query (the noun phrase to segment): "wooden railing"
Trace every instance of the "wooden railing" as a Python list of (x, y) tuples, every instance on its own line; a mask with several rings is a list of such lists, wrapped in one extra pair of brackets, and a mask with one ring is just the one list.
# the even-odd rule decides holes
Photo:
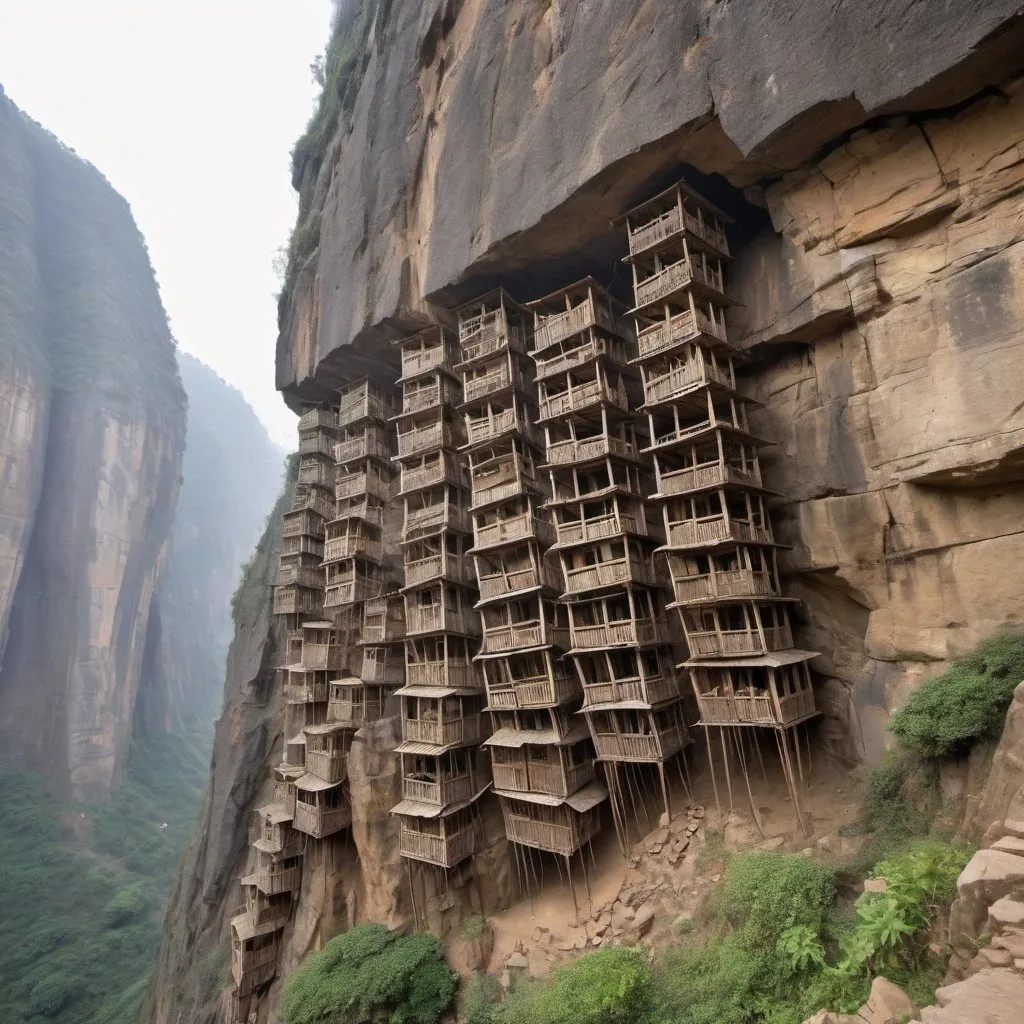
[(522, 540), (537, 539), (543, 546), (549, 546), (553, 541), (554, 531), (550, 521), (538, 517), (527, 511), (513, 518), (482, 526), (476, 526), (474, 530), (474, 547), (481, 548)]
[(480, 632), (479, 616), (469, 609), (452, 609), (442, 605), (413, 607), (407, 610), (407, 633), (411, 634), (439, 630), (477, 636)]
[(576, 568), (565, 568), (565, 593), (579, 593), (629, 582), (657, 585), (651, 565), (635, 555), (614, 560)]
[(255, 873), (257, 887), (264, 893), (269, 895), (296, 890), (299, 885), (299, 874), (301, 869), (299, 865), (283, 868), (276, 865), (272, 867), (258, 867)]
[(646, 518), (622, 511), (608, 513), (600, 517), (580, 521), (556, 524), (557, 537), (559, 544), (571, 544), (591, 542), (630, 533), (644, 535), (648, 533)]
[(525, 339), (519, 326), (509, 326), (503, 310), (495, 310), (463, 321), (460, 325), (461, 362), (470, 362), (499, 351), (506, 347), (514, 351), (525, 352)]
[(727, 388), (734, 388), (735, 381), (728, 369), (716, 366), (704, 359), (694, 359), (681, 366), (676, 367), (664, 374), (647, 380), (645, 386), (645, 400), (647, 404), (665, 401), (684, 394), (695, 387), (704, 386), (715, 380)]
[(683, 223), (679, 207), (675, 205), (655, 219), (631, 231), (629, 238), (630, 253), (635, 254), (653, 246), (661, 241), (682, 230)]
[(246, 995), (273, 978), (275, 974), (279, 947), (278, 942), (251, 951), (246, 951), (237, 946), (232, 947), (232, 975), (236, 985), (236, 990), (239, 996)]
[(620, 438), (607, 435), (601, 435), (581, 440), (566, 440), (548, 445), (546, 452), (546, 461), (552, 465), (570, 465), (609, 455), (637, 459), (637, 450), (635, 445)]
[(761, 486), (761, 477), (759, 468), (755, 463), (748, 470), (720, 461), (715, 461), (666, 473), (659, 473), (657, 480), (659, 495), (678, 495), (698, 490), (731, 485)]
[(338, 419), (339, 426), (344, 426), (364, 418), (368, 418), (386, 421), (397, 413), (395, 407), (378, 396), (372, 395), (364, 389), (361, 393), (349, 395), (342, 399), (339, 410)]
[(425, 350), (402, 350), (402, 377), (408, 377), (433, 369), (445, 367), (451, 369), (452, 362), (451, 353), (447, 345), (441, 344), (429, 348)]
[(686, 632), (687, 640), (692, 657), (707, 657), (751, 655), (786, 649), (793, 646), (791, 630), (788, 626), (764, 627), (764, 642), (756, 628), (733, 630)]
[(277, 615), (307, 613), (314, 613), (322, 609), (324, 602), (324, 595), (322, 589), (309, 589), (300, 587), (289, 586), (275, 588), (273, 603), (273, 613)]
[[(523, 708), (546, 706), (560, 703), (578, 692), (578, 684), (574, 676), (556, 671), (554, 679), (544, 676), (534, 679), (518, 680), (513, 683), (513, 689), (516, 699), (516, 706)], [(568, 630), (560, 630), (561, 638), (555, 642), (567, 647)]]
[(327, 701), (328, 697), (328, 685), (325, 680), (305, 681), (286, 684), (284, 691), (286, 702), (295, 704), (316, 703)]
[(355, 728), (359, 728), (366, 723), (375, 721), (381, 717), (383, 712), (383, 704), (378, 701), (368, 701), (364, 700), (357, 703), (350, 699), (336, 699), (332, 698), (329, 702), (328, 707), (327, 720)]
[(325, 809), (297, 801), (293, 826), (297, 830), (317, 838), (322, 838), (332, 834), (350, 825), (352, 820), (352, 812), (350, 807), (344, 806), (339, 808)]
[(300, 516), (291, 515), (284, 520), (282, 534), (283, 538), (306, 536), (317, 538), (324, 538), (324, 519), (310, 510), (305, 510)]
[(368, 432), (363, 435), (336, 443), (333, 447), (333, 456), (336, 463), (343, 464), (371, 456), (387, 459), (391, 458), (391, 447), (385, 440), (374, 432)]
[(483, 651), (489, 654), (539, 646), (546, 643), (566, 648), (568, 639), (568, 628), (557, 627), (536, 622), (528, 623), (523, 622), (493, 627), (483, 629)]
[(447, 424), (437, 423), (422, 427), (417, 427), (397, 435), (397, 453), (399, 457), (406, 457), (445, 445), (451, 446), (451, 436)]
[(639, 677), (626, 680), (612, 680), (584, 685), (584, 707), (613, 702), (634, 701), (654, 704), (679, 696), (677, 681), (671, 677), (661, 676), (649, 679)]
[(317, 485), (328, 487), (334, 482), (337, 470), (332, 462), (315, 461), (304, 465), (300, 463), (297, 479), (298, 483), (309, 485)]
[(335, 497), (339, 500), (364, 494), (376, 496), (384, 500), (390, 499), (390, 481), (364, 471), (339, 477), (335, 484)]
[(591, 296), (582, 302), (568, 310), (547, 317), (535, 327), (533, 352), (539, 351), (568, 337), (593, 326), (600, 326), (612, 332), (619, 332), (620, 324), (606, 303), (598, 301), (596, 304)]
[(466, 557), (444, 552), (413, 561), (405, 563), (405, 585), (410, 586), (443, 577), (458, 583), (475, 583), (475, 575), (472, 562)]
[(653, 356), (695, 339), (702, 334), (717, 338), (723, 342), (727, 340), (724, 324), (715, 323), (705, 314), (699, 310), (687, 309), (665, 320), (640, 331), (637, 337), (639, 354), (641, 358)]
[(669, 547), (692, 547), (711, 546), (719, 542), (733, 540), (742, 542), (761, 543), (772, 543), (772, 534), (770, 528), (758, 526), (747, 521), (732, 519), (726, 520), (723, 515), (705, 518), (668, 523), (667, 542)]
[(621, 733), (617, 734), (597, 734), (593, 737), (598, 757), (612, 760), (639, 761), (658, 761), (664, 758), (660, 741), (661, 737), (657, 734), (641, 735)]
[(638, 284), (635, 289), (635, 303), (638, 308), (655, 302), (695, 281), (701, 283), (718, 292), (723, 292), (723, 283), (719, 274), (710, 266), (706, 270), (700, 262), (684, 258), (661, 270)]
[(676, 602), (683, 604), (702, 601), (710, 598), (729, 597), (752, 597), (774, 595), (775, 589), (772, 574), (765, 571), (757, 571), (744, 568), (740, 569), (717, 571), (699, 576), (680, 578), (673, 577), (674, 594)]
[(334, 752), (309, 750), (307, 744), (306, 761), (306, 767), (309, 772), (326, 782), (339, 782), (347, 777), (347, 752)]
[(440, 458), (437, 462), (430, 465), (409, 469), (403, 468), (401, 474), (401, 491), (409, 492), (446, 483), (467, 483), (464, 472), (460, 473), (459, 468), (450, 462), (448, 458)]
[(304, 492), (297, 489), (292, 500), (291, 511), (308, 510), (317, 514), (326, 521), (334, 517), (335, 509), (333, 501), (319, 490), (312, 489)]
[(332, 429), (337, 426), (337, 417), (334, 411), (328, 408), (317, 408), (308, 410), (300, 416), (298, 423), (298, 429), (300, 433), (309, 430), (320, 428)]
[(653, 619), (642, 619), (598, 625), (570, 626), (572, 647), (583, 649), (597, 649), (621, 645), (636, 645), (663, 641), (664, 635), (663, 623)]
[(625, 389), (615, 387), (604, 380), (592, 380), (565, 392), (541, 398), (539, 405), (539, 416), (541, 420), (557, 418), (580, 410), (598, 401), (605, 401), (617, 407), (625, 410), (629, 408), (629, 400)]
[(744, 695), (723, 696), (711, 694), (700, 694), (697, 699), (702, 722), (709, 724), (735, 724), (788, 725), (813, 715), (815, 710), (813, 692), (806, 690), (780, 698), (778, 707), (769, 693)]
[(326, 540), (324, 544), (323, 559), (325, 563), (333, 562), (357, 556), (366, 556), (377, 561), (382, 561), (384, 553), (382, 539), (356, 535), (350, 535)]
[(323, 603), (325, 608), (341, 607), (379, 596), (380, 591), (383, 584), (381, 580), (364, 576), (358, 576), (340, 580), (336, 580), (328, 583), (324, 595)]
[(504, 596), (542, 585), (561, 591), (564, 587), (560, 572), (546, 563), (539, 572), (536, 565), (517, 570), (506, 570), (478, 577), (480, 599), (486, 600)]
[(567, 809), (563, 811), (565, 823), (541, 821), (514, 813), (506, 807), (504, 811), (505, 832), (508, 839), (517, 843), (548, 851), (566, 856), (570, 855), (594, 833), (591, 815), (577, 815)]
[(364, 651), (362, 670), (360, 676), (363, 682), (381, 685), (401, 685), (405, 680), (405, 665), (400, 654), (392, 658), (388, 658), (383, 661), (371, 657)]
[(333, 437), (321, 432), (304, 436), (300, 436), (299, 449), (300, 455), (314, 454), (322, 454), (333, 458), (335, 443)]
[(288, 565), (279, 567), (275, 582), (276, 586), (297, 586), (315, 589), (324, 587), (324, 569), (315, 567)]
[(473, 854), (475, 845), (475, 833), (472, 825), (447, 836), (431, 835), (402, 828), (400, 832), (400, 855), (448, 868), (453, 867)]
[[(543, 358), (534, 353), (536, 363), (535, 380), (539, 382), (570, 370), (611, 351), (606, 338), (591, 338), (583, 344), (569, 351)], [(626, 354), (623, 350), (621, 361), (625, 361)]]
[(452, 744), (476, 742), (483, 738), (481, 714), (471, 714), (466, 717), (444, 721), (421, 719), (410, 719), (403, 717), (402, 723), (403, 739), (407, 741), (421, 742), (441, 746)]
[(303, 643), (302, 648), (302, 663), (307, 670), (340, 670), (344, 668), (346, 659), (347, 651), (345, 647), (335, 644)]
[(474, 665), (451, 662), (426, 662), (406, 664), (405, 681), (407, 686), (435, 686), (472, 689), (479, 686), (479, 679)]
[(438, 504), (407, 512), (403, 526), (403, 540), (408, 541), (420, 536), (426, 536), (433, 532), (449, 529), (470, 532), (473, 526), (468, 510), (450, 502)]
[(428, 781), (406, 777), (402, 778), (402, 799), (411, 799), (442, 806), (470, 799), (474, 794), (474, 778), (469, 774), (454, 776), (447, 776), (442, 773), (442, 777), (435, 781)]

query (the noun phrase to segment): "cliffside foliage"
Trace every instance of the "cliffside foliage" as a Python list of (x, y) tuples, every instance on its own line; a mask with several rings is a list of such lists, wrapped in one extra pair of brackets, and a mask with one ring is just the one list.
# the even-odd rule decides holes
[(376, 28), (386, 21), (392, 0), (342, 0), (336, 12), (329, 41), (324, 55), (314, 63), (312, 70), (321, 88), (318, 104), (301, 138), (295, 143), (291, 158), (291, 176), (293, 188), (299, 193), (299, 212), (288, 246), (282, 301), (287, 297), (298, 273), (318, 247), (320, 234), (320, 210), (314, 206), (314, 186), (332, 139), (343, 116), (351, 111), (369, 59), (369, 42)]
[(284, 992), (283, 1017), (286, 1024), (365, 1024), (385, 1020), (395, 1024), (437, 1024), (451, 1003), (457, 987), (457, 977), (445, 963), (443, 948), (435, 936), (424, 933), (401, 935), (379, 925), (363, 925), (336, 936), (320, 951), (310, 956), (289, 978)]
[(49, 794), (39, 776), (10, 772), (0, 776), (0, 868), (5, 894), (0, 920), (0, 1020), (7, 1024), (134, 1024), (161, 933), (162, 901), (170, 885), (172, 871), (199, 809), (206, 772), (205, 750), (190, 736), (155, 737), (132, 752), (127, 781), (111, 805), (100, 807), (68, 807)]

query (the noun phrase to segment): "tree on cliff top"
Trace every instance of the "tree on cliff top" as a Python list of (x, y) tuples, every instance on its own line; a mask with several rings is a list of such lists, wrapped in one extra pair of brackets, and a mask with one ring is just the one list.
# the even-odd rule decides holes
[(319, 952), (312, 955), (288, 979), (284, 995), (283, 1018), (286, 1024), (368, 1024), (385, 1020), (395, 1024), (437, 1024), (451, 1003), (457, 987), (457, 976), (445, 963), (443, 949), (436, 937), (425, 933), (399, 935), (380, 925), (363, 925), (336, 936)]

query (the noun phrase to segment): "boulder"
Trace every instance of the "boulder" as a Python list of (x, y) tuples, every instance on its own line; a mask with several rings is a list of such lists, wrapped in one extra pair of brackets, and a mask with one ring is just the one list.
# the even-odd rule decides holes
[(993, 849), (986, 849), (976, 852), (957, 880), (958, 895), (951, 908), (949, 932), (950, 942), (956, 947), (970, 943), (984, 928), (989, 907), (994, 903), (1024, 884), (1024, 857)]
[(989, 907), (988, 916), (988, 929), (990, 933), (998, 932), (1007, 928), (1017, 928), (1024, 927), (1024, 902), (1007, 897), (998, 900)]
[(963, 981), (939, 989), (936, 993), (937, 1006), (927, 1007), (920, 1011), (921, 1024), (1006, 1024), (1021, 1020), (1021, 1009), (1024, 1005), (1024, 978), (1011, 971), (1003, 969), (986, 969)]
[(1018, 836), (1008, 835), (993, 843), (991, 848), (997, 850), (1020, 856), (1024, 856), (1024, 839)]
[(884, 977), (878, 977), (873, 980), (868, 1000), (858, 1011), (858, 1017), (866, 1024), (900, 1024), (914, 1013), (914, 1006), (908, 995), (899, 987)]
[(638, 937), (642, 937), (650, 931), (654, 921), (655, 913), (654, 908), (649, 904), (645, 904), (638, 909), (632, 922), (632, 929)]

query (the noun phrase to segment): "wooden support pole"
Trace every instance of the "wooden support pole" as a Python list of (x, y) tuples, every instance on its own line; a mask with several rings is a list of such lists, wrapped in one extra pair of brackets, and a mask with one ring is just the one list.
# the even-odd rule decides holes
[(718, 818), (720, 825), (722, 820), (721, 804), (714, 765), (714, 760), (710, 730), (710, 725), (705, 725), (704, 727), (710, 771)]

